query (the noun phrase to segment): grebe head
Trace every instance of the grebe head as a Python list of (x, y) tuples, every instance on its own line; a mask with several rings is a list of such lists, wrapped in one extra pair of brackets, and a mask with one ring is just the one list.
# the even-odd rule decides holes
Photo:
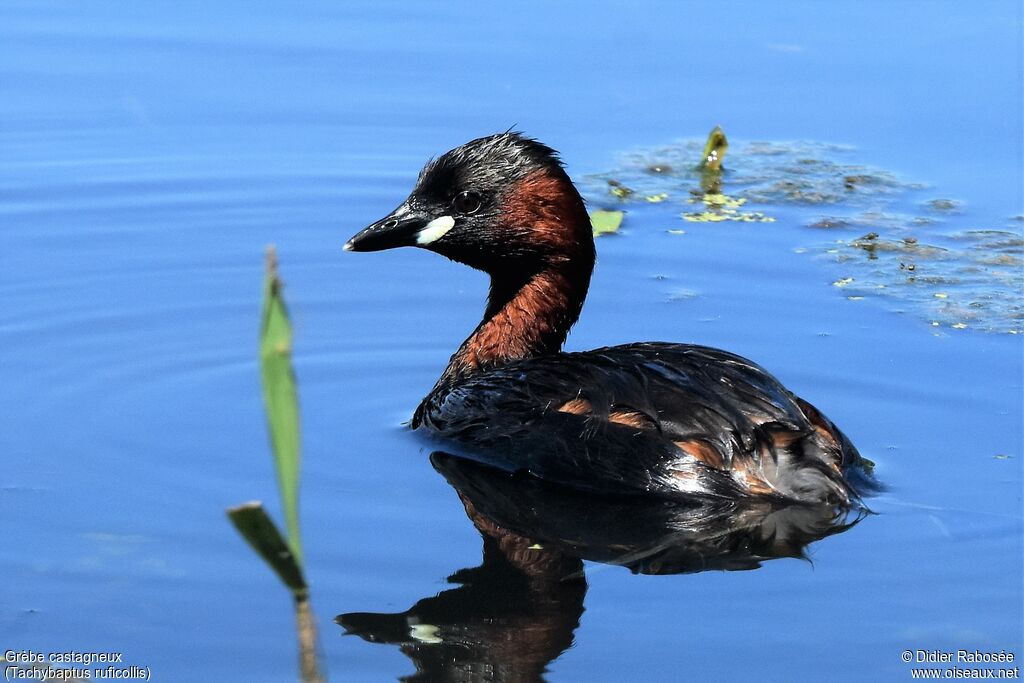
[(589, 273), (595, 255), (589, 218), (581, 198), (565, 172), (555, 150), (513, 131), (476, 139), (450, 151), (425, 165), (411, 194), (393, 212), (353, 236), (343, 247), (349, 251), (374, 251), (403, 246), (419, 246), (494, 275), (534, 273), (570, 262)]

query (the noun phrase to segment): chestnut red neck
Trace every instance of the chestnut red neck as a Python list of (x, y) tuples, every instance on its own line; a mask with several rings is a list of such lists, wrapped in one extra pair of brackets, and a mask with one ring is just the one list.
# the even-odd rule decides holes
[(486, 269), (491, 276), (491, 288), (483, 320), (455, 354), (438, 385), (446, 384), (477, 371), (525, 358), (558, 352), (579, 315), (588, 290), (595, 257), (590, 220), (580, 196), (562, 169), (541, 169), (520, 180), (505, 197), (494, 240), (522, 254), (521, 258), (497, 262)]

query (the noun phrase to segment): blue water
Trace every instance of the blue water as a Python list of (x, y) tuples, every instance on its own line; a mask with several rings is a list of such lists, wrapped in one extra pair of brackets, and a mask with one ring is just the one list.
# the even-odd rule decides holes
[[(1021, 115), (1021, 9), (1015, 1), (984, 3), (770, 3), (407, 4), (79, 3), (7, 2), (0, 8), (0, 411), (2, 422), (0, 647), (123, 652), (125, 663), (151, 667), (156, 680), (282, 680), (295, 677), (295, 633), (288, 595), (227, 524), (223, 508), (257, 497), (278, 510), (258, 383), (256, 336), (264, 246), (276, 243), (296, 331), (295, 359), (303, 416), (303, 537), (325, 668), (335, 680), (391, 680), (414, 671), (398, 648), (343, 635), (336, 614), (399, 611), (451, 587), (445, 577), (480, 563), (481, 542), (452, 489), (428, 462), (429, 449), (401, 426), (481, 313), (485, 277), (415, 249), (367, 255), (341, 253), (343, 240), (402, 200), (424, 160), (471, 138), (515, 126), (560, 149), (574, 178), (612, 168), (619, 153), (703, 134), (718, 123), (739, 140), (815, 140), (853, 145), (855, 159), (929, 184), (935, 195), (964, 201), (963, 224), (1021, 232)], [(903, 649), (1008, 651), (1024, 657), (1022, 505), (1022, 338), (967, 330), (935, 332), (926, 319), (837, 291), (835, 266), (793, 251), (813, 240), (796, 210), (779, 208), (775, 224), (683, 224), (668, 204), (632, 211), (621, 235), (601, 238), (592, 295), (567, 345), (574, 350), (647, 338), (717, 345), (753, 358), (830, 415), (876, 465), (887, 491), (869, 502), (876, 515), (809, 548), (811, 560), (777, 559), (754, 571), (641, 576), (605, 564), (588, 563), (585, 608), (569, 648), (549, 665), (548, 680), (804, 679), (907, 680)]]

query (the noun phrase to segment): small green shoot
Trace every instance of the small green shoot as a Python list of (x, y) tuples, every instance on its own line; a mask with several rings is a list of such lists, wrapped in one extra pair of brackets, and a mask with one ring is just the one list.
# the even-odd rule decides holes
[(728, 147), (728, 140), (721, 127), (716, 125), (714, 129), (710, 132), (703, 150), (700, 168), (707, 171), (720, 171), (723, 160)]
[(701, 173), (701, 187), (705, 194), (712, 195), (720, 194), (722, 185), (722, 163), (728, 147), (728, 141), (720, 125), (716, 127), (710, 132), (703, 150), (701, 160), (698, 166)]

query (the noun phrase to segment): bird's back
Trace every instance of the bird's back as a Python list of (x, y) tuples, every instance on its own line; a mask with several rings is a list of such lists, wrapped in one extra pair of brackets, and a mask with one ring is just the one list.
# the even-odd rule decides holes
[(432, 392), (418, 408), (413, 424), (462, 445), (470, 456), (512, 471), (524, 470), (542, 478), (586, 490), (608, 493), (652, 493), (671, 498), (695, 495), (763, 495), (810, 502), (848, 503), (855, 495), (844, 478), (844, 472), (860, 463), (859, 454), (843, 434), (812, 406), (789, 392), (763, 368), (742, 357), (709, 347), (666, 343), (638, 343), (583, 352), (548, 354), (477, 372)]

